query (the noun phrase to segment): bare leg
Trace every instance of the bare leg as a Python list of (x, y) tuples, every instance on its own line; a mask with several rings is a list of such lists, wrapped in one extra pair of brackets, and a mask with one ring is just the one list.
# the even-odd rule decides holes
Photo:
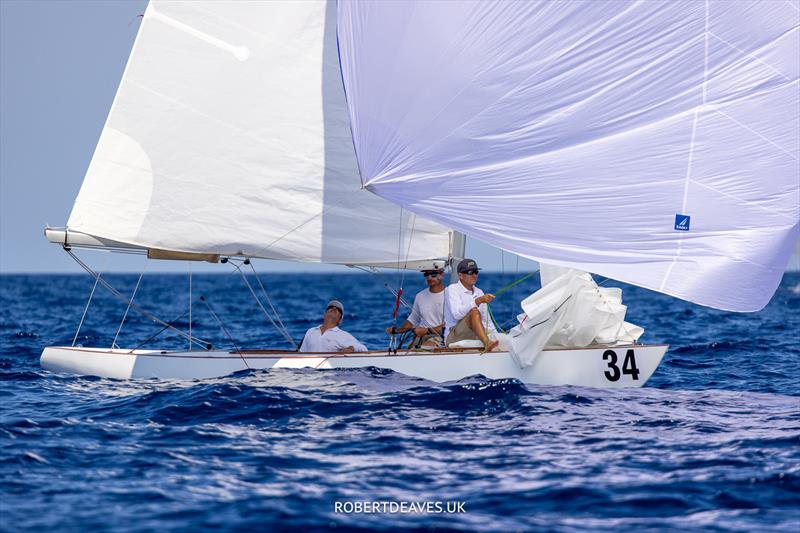
[(499, 345), (499, 341), (491, 341), (488, 336), (482, 322), (480, 313), (477, 308), (473, 308), (467, 316), (467, 322), (470, 328), (478, 337), (483, 343), (486, 351), (491, 351)]

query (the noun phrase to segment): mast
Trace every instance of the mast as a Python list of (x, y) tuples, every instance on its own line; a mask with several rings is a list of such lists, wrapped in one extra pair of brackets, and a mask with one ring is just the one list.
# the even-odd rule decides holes
[(450, 261), (451, 270), (450, 283), (455, 283), (458, 279), (456, 269), (458, 262), (464, 258), (465, 254), (466, 235), (460, 232), (453, 230), (452, 233), (452, 237), (449, 263)]

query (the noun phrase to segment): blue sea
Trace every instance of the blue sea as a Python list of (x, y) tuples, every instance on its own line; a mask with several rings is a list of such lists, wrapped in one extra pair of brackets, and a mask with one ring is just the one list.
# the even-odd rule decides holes
[[(633, 287), (624, 287), (629, 320), (646, 328), (642, 342), (671, 344), (664, 361), (644, 388), (617, 390), (525, 385), (517, 381), (470, 376), (458, 382), (439, 384), (380, 369), (247, 371), (219, 379), (188, 381), (123, 381), (49, 373), (38, 366), (43, 346), (71, 344), (94, 281), (87, 275), (0, 275), (0, 528), (4, 531), (246, 531), (250, 530), (591, 531), (798, 531), (800, 523), (800, 274), (787, 274), (768, 307), (755, 315), (720, 312)], [(395, 274), (262, 274), (261, 280), (290, 333), (299, 340), (306, 329), (319, 323), (326, 300), (337, 297), (347, 306), (343, 326), (371, 348), (386, 348), (394, 298), (385, 285), (397, 286), (401, 275)], [(219, 347), (288, 347), (261, 311), (239, 274), (195, 274), (192, 283), (192, 332)], [(188, 328), (188, 276), (146, 273), (135, 301), (160, 317)], [(76, 341), (85, 346), (109, 346), (116, 334), (126, 306), (99, 285)], [(122, 347), (138, 346), (162, 329), (131, 309), (116, 341)], [(518, 311), (518, 301), (538, 287), (536, 275), (498, 297), (493, 309), (497, 321), (508, 325)], [(478, 285), (491, 292), (509, 284), (519, 275), (482, 272)], [(185, 348), (185, 340), (166, 331), (142, 347)], [(107, 279), (124, 294), (132, 293), (137, 275), (107, 275)], [(421, 276), (408, 274), (403, 282), (408, 295), (423, 287)], [(204, 296), (230, 336), (198, 297)]]

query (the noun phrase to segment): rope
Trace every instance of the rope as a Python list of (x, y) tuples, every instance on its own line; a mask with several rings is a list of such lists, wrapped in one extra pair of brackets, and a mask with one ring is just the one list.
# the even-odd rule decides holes
[(91, 301), (99, 280), (99, 275), (96, 279), (92, 289), (83, 312), (82, 317), (79, 324), (72, 342), (72, 346), (74, 347), (77, 341), (78, 336), (88, 310)]
[[(538, 272), (537, 270), (503, 287), (494, 293), (496, 297), (506, 291), (510, 289), (519, 284), (525, 280), (529, 278)], [(489, 321), (490, 317), (495, 326), (497, 330), (501, 331), (503, 333), (507, 333), (498, 323), (495, 319), (491, 310), (491, 307), (489, 303), (486, 304), (487, 308), (485, 330), (488, 331)]]
[(523, 281), (529, 278), (538, 272), (539, 270), (532, 272), (516, 281), (502, 288), (495, 292), (495, 296), (499, 295), (522, 282)]
[(499, 324), (494, 317), (490, 307), (488, 303), (487, 305), (487, 328), (488, 326), (488, 318), (491, 317), (491, 319), (494, 324), (496, 329), (505, 334), (506, 332)]

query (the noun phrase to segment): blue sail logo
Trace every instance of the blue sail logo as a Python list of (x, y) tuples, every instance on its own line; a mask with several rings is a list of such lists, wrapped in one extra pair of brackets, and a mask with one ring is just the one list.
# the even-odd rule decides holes
[(681, 214), (676, 214), (675, 218), (675, 222), (674, 229), (680, 231), (689, 231), (690, 227), (690, 216)]

